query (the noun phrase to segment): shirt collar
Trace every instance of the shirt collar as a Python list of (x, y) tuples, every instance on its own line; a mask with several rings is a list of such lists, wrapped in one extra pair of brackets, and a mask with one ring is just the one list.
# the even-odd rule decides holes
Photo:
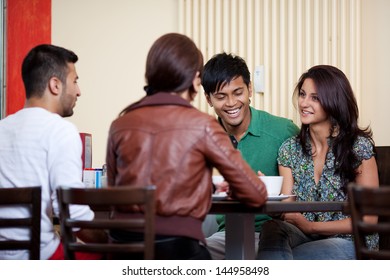
[(252, 121), (257, 114), (256, 110), (252, 107), (250, 106), (251, 115), (251, 119), (247, 132), (248, 133), (252, 134), (252, 135), (260, 137), (261, 136), (262, 128), (262, 123), (263, 125), (261, 118), (256, 117), (257, 122)]

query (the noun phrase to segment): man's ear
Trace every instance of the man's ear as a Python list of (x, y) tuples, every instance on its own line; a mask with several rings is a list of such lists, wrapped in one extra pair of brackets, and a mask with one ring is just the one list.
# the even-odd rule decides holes
[(252, 91), (253, 93), (252, 88), (252, 84), (250, 81), (248, 85), (249, 97), (252, 97)]
[(62, 82), (56, 77), (51, 77), (49, 81), (49, 89), (52, 94), (57, 95), (61, 92)]

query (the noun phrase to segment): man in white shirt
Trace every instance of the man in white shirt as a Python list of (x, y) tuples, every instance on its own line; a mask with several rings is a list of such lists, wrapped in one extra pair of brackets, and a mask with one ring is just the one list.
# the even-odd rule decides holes
[[(12, 188), (30, 186), (42, 186), (41, 249), (41, 259), (63, 259), (62, 246), (58, 235), (53, 228), (52, 219), (52, 214), (59, 215), (59, 211), (56, 193), (56, 189), (60, 187), (84, 187), (82, 180), (82, 163), (81, 159), (82, 149), (81, 140), (76, 127), (71, 123), (62, 118), (73, 115), (73, 109), (80, 94), (80, 90), (77, 83), (78, 77), (75, 67), (78, 58), (76, 54), (63, 48), (51, 45), (39, 45), (32, 49), (25, 58), (22, 65), (22, 74), (26, 95), (26, 99), (24, 108), (0, 121), (0, 188)], [(71, 210), (71, 216), (90, 220), (95, 216), (88, 206), (73, 206)], [(28, 232), (23, 230), (5, 229), (0, 229), (0, 239), (15, 238), (27, 238)], [(107, 239), (103, 232), (79, 231), (77, 236), (83, 240), (93, 240), (103, 242)], [(28, 259), (28, 252), (21, 250), (0, 251), (0, 259)], [(23, 217), (23, 208), (12, 210), (2, 207), (0, 211), (0, 217)], [(83, 254), (78, 258), (84, 258)]]

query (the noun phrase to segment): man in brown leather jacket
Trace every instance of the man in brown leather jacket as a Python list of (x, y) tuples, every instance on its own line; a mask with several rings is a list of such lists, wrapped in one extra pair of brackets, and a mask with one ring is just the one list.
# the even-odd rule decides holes
[[(138, 186), (157, 185), (156, 198), (156, 259), (211, 259), (205, 246), (205, 239), (202, 229), (202, 223), (210, 207), (213, 189), (211, 177), (213, 167), (217, 168), (221, 174), (229, 184), (232, 196), (250, 206), (260, 206), (265, 203), (267, 196), (265, 186), (231, 143), (229, 138), (215, 118), (199, 111), (190, 104), (194, 99), (201, 85), (201, 76), (203, 69), (203, 56), (191, 39), (183, 35), (172, 33), (159, 37), (148, 53), (145, 78), (148, 84), (145, 88), (147, 95), (139, 101), (125, 108), (110, 127), (107, 152), (107, 164), (108, 184), (112, 186), (131, 185)], [(111, 238), (124, 242), (130, 242), (135, 239), (142, 238), (142, 234), (131, 232), (112, 232)], [(131, 217), (134, 213), (120, 214)]]

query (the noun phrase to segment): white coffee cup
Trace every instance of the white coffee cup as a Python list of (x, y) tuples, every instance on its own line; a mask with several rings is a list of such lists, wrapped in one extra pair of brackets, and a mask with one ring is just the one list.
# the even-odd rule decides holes
[(272, 196), (279, 195), (281, 191), (283, 180), (283, 176), (259, 176), (259, 178), (263, 181), (265, 185), (269, 196)]
[(213, 175), (212, 177), (212, 181), (214, 185), (216, 185), (222, 183), (224, 180), (223, 176), (219, 175)]

